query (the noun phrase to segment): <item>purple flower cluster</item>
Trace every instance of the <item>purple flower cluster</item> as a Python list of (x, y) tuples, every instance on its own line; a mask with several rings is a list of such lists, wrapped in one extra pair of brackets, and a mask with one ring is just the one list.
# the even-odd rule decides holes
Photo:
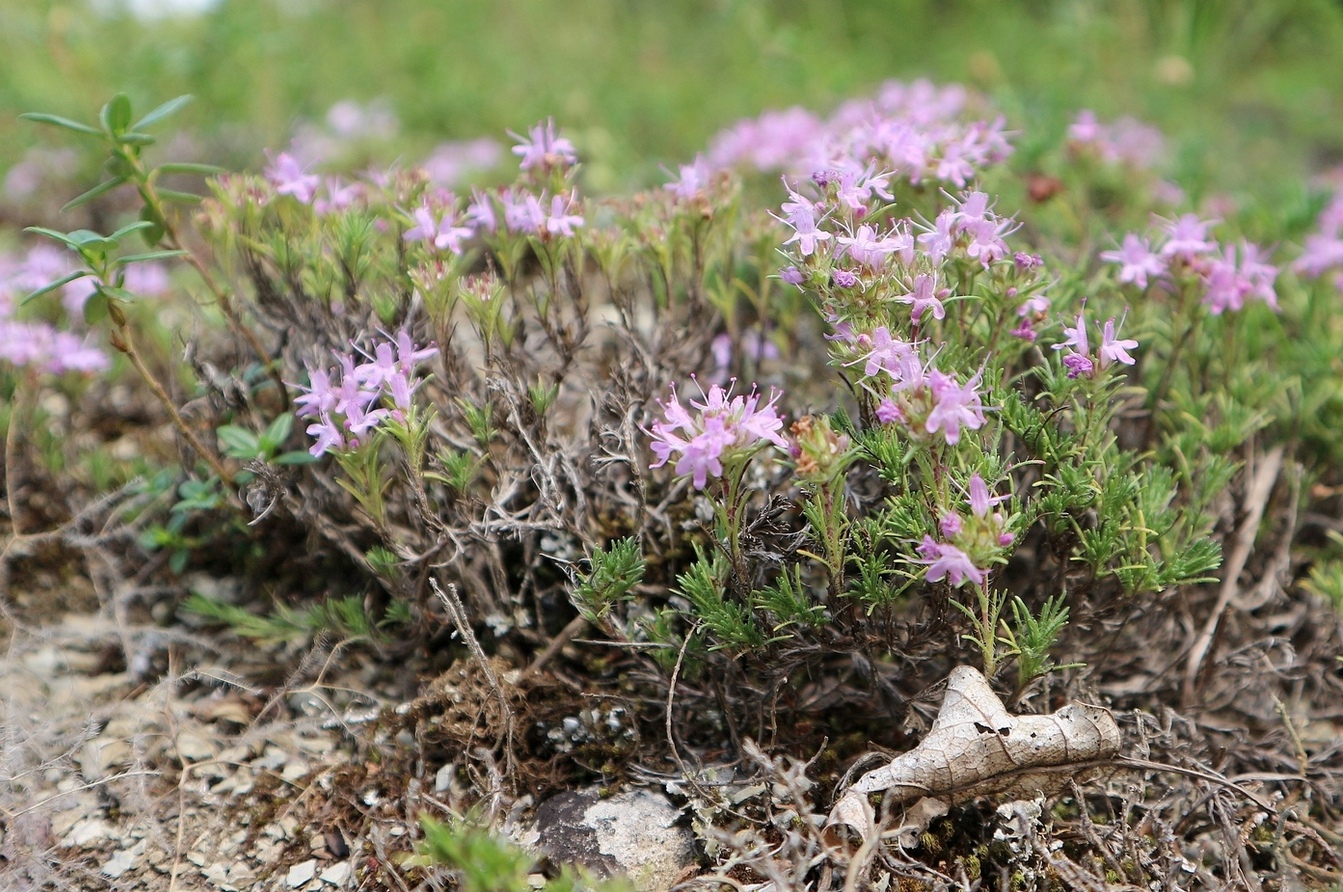
[[(760, 170), (779, 170), (795, 174), (836, 168), (858, 176), (870, 160), (890, 175), (917, 184), (930, 180), (963, 189), (981, 169), (1003, 161), (1011, 152), (1001, 118), (990, 122), (969, 120), (970, 96), (959, 86), (938, 87), (922, 79), (909, 85), (894, 81), (884, 84), (873, 99), (846, 102), (826, 121), (798, 107), (742, 121), (717, 136), (712, 142), (706, 161), (714, 169), (748, 165)], [(865, 159), (854, 168), (850, 159)]]
[(1122, 117), (1109, 124), (1102, 124), (1091, 110), (1081, 110), (1068, 130), (1067, 136), (1070, 147), (1074, 152), (1093, 154), (1106, 164), (1119, 164), (1137, 170), (1148, 170), (1158, 166), (1165, 154), (1165, 141), (1160, 131), (1131, 117)]
[(1016, 537), (1006, 529), (1007, 523), (1002, 513), (991, 509), (1006, 500), (1006, 496), (992, 496), (981, 476), (976, 472), (969, 480), (966, 493), (970, 511), (968, 518), (953, 510), (945, 511), (939, 522), (939, 530), (945, 541), (936, 540), (927, 534), (917, 549), (920, 563), (928, 567), (925, 578), (929, 582), (938, 582), (945, 578), (954, 588), (967, 581), (983, 586), (987, 577), (987, 567), (1002, 549), (1010, 545)]
[[(41, 244), (33, 247), (21, 259), (0, 255), (0, 360), (16, 366), (57, 374), (73, 371), (94, 372), (106, 369), (111, 364), (105, 353), (91, 343), (88, 336), (58, 329), (45, 321), (15, 319), (19, 302), (28, 294), (70, 273), (73, 269), (62, 252), (50, 245)], [(73, 308), (71, 319), (79, 319), (79, 311), (93, 290), (92, 280), (83, 277), (63, 286), (64, 303)]]
[(653, 422), (651, 431), (646, 431), (652, 437), (651, 448), (658, 459), (649, 468), (663, 467), (674, 455), (678, 457), (674, 468), (677, 475), (690, 475), (695, 488), (704, 490), (709, 476), (720, 477), (724, 472), (724, 464), (747, 458), (767, 442), (785, 450), (789, 445), (781, 434), (784, 419), (776, 413), (775, 406), (782, 393), (773, 390), (767, 403), (760, 405), (760, 395), (754, 386), (747, 395), (731, 395), (733, 382), (726, 388), (713, 384), (701, 402), (690, 400), (694, 415), (680, 403), (673, 385), (669, 401), (661, 404), (665, 420)]
[(1191, 212), (1172, 220), (1154, 218), (1158, 228), (1154, 241), (1134, 233), (1126, 234), (1119, 249), (1100, 253), (1101, 260), (1119, 265), (1118, 281), (1143, 289), (1154, 286), (1171, 292), (1184, 282), (1192, 282), (1200, 289), (1202, 301), (1213, 315), (1240, 310), (1250, 298), (1261, 300), (1276, 311), (1278, 304), (1274, 283), (1278, 274), (1278, 267), (1267, 262), (1267, 251), (1242, 239), (1239, 243), (1220, 244), (1209, 232), (1216, 221), (1201, 219)]
[[(371, 356), (364, 354), (365, 362), (356, 364), (355, 353), (336, 354), (339, 369), (316, 369), (308, 366), (310, 385), (293, 384), (302, 392), (296, 399), (298, 417), (317, 419), (305, 429), (316, 441), (309, 451), (314, 456), (319, 456), (332, 449), (340, 450), (357, 447), (363, 438), (385, 420), (410, 408), (412, 394), (422, 382), (414, 377), (417, 364), (439, 353), (436, 347), (417, 348), (408, 332), (402, 330), (393, 341), (377, 343)], [(391, 406), (373, 406), (389, 400)]]
[(1068, 377), (1073, 378), (1081, 376), (1092, 377), (1098, 369), (1102, 371), (1117, 363), (1132, 366), (1135, 362), (1129, 351), (1139, 347), (1135, 339), (1118, 339), (1116, 320), (1112, 317), (1103, 325), (1102, 340), (1096, 355), (1092, 356), (1083, 310), (1079, 310), (1073, 327), (1064, 326), (1065, 341), (1052, 345), (1054, 350), (1068, 350), (1062, 360), (1068, 371)]
[(1306, 236), (1303, 252), (1293, 265), (1293, 269), (1301, 276), (1314, 279), (1319, 278), (1329, 272), (1333, 273), (1333, 283), (1338, 290), (1343, 291), (1343, 189), (1335, 193), (1317, 219), (1316, 231)]
[(962, 429), (977, 430), (985, 423), (984, 407), (979, 389), (983, 374), (977, 373), (962, 385), (955, 375), (945, 373), (921, 360), (916, 344), (893, 336), (887, 327), (881, 326), (871, 332), (854, 336), (848, 347), (861, 355), (856, 361), (864, 363), (864, 376), (870, 378), (881, 376), (890, 383), (878, 388), (881, 399), (876, 411), (877, 420), (884, 424), (902, 423), (916, 436), (940, 434), (946, 443), (953, 446), (959, 443)]
[(324, 215), (355, 206), (366, 200), (366, 185), (362, 183), (350, 183), (338, 177), (325, 177), (309, 173), (293, 154), (286, 152), (276, 154), (262, 173), (278, 195), (289, 195), (302, 203), (311, 205), (316, 213)]
[(577, 161), (576, 149), (570, 140), (558, 134), (553, 118), (539, 123), (530, 129), (526, 137), (510, 133), (519, 143), (511, 151), (520, 158), (519, 166), (522, 171), (543, 173), (553, 170), (562, 171), (574, 165)]

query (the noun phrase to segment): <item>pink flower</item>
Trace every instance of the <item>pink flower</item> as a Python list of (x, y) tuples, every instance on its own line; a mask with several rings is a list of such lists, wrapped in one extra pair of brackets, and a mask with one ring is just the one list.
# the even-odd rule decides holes
[(986, 571), (976, 567), (966, 553), (950, 543), (939, 543), (926, 534), (923, 541), (918, 550), (921, 559), (917, 562), (928, 566), (925, 578), (928, 582), (938, 582), (945, 578), (954, 587), (960, 586), (967, 580), (981, 586), (986, 580)]
[(859, 226), (854, 236), (837, 236), (837, 243), (845, 248), (841, 254), (846, 254), (856, 263), (872, 268), (880, 266), (889, 255), (898, 249), (898, 245), (891, 237), (879, 238), (871, 225), (865, 224)]
[(981, 399), (977, 389), (982, 375), (978, 373), (964, 385), (958, 385), (954, 378), (934, 369), (928, 372), (927, 381), (935, 403), (925, 422), (925, 429), (930, 434), (942, 431), (948, 445), (955, 445), (959, 442), (961, 427), (976, 430), (985, 423)]
[(1098, 352), (1098, 363), (1100, 368), (1104, 369), (1116, 362), (1127, 365), (1134, 365), (1135, 361), (1128, 351), (1138, 347), (1138, 341), (1131, 339), (1118, 340), (1116, 333), (1116, 322), (1112, 316), (1104, 325), (1101, 345)]
[(866, 356), (866, 362), (864, 373), (866, 377), (876, 376), (877, 372), (883, 370), (893, 377), (903, 376), (908, 358), (913, 354), (913, 345), (908, 342), (893, 338), (887, 326), (880, 326), (867, 337), (867, 342), (871, 344), (871, 350)]
[(652, 424), (650, 447), (657, 459), (649, 468), (662, 467), (674, 455), (679, 456), (674, 471), (681, 476), (690, 476), (695, 489), (704, 489), (710, 475), (717, 477), (724, 473), (723, 459), (746, 458), (767, 441), (784, 450), (789, 446), (780, 433), (784, 421), (773, 408), (782, 394), (774, 390), (765, 406), (759, 406), (760, 394), (753, 388), (748, 395), (731, 396), (731, 389), (713, 385), (705, 396), (704, 402), (691, 401), (690, 406), (698, 411), (694, 417), (680, 402), (673, 386), (669, 401), (662, 404), (665, 420)]
[(936, 284), (936, 274), (921, 274), (916, 277), (912, 293), (895, 299), (902, 303), (911, 304), (911, 316), (916, 325), (920, 320), (922, 315), (926, 310), (931, 310), (933, 317), (938, 320), (945, 319), (945, 308), (935, 292)]
[(1100, 260), (1121, 264), (1118, 280), (1122, 283), (1130, 283), (1141, 289), (1148, 287), (1148, 276), (1158, 277), (1166, 273), (1166, 263), (1162, 256), (1153, 252), (1146, 240), (1134, 233), (1127, 233), (1124, 238), (1121, 248), (1116, 251), (1105, 251), (1100, 253)]
[(1184, 215), (1173, 221), (1159, 219), (1167, 236), (1159, 254), (1164, 258), (1175, 258), (1192, 261), (1201, 255), (1216, 248), (1216, 243), (1208, 237), (1208, 228), (1218, 221), (1202, 221), (1193, 213)]
[(512, 148), (512, 152), (521, 158), (519, 165), (520, 169), (527, 171), (537, 167), (545, 169), (554, 168), (565, 168), (573, 165), (577, 160), (576, 150), (571, 141), (558, 135), (553, 118), (549, 118), (531, 128), (526, 138), (509, 132), (520, 143)]
[(297, 160), (290, 153), (280, 152), (265, 170), (265, 176), (272, 184), (279, 195), (291, 195), (299, 201), (306, 204), (311, 204), (321, 181), (319, 176), (306, 174)]
[(573, 237), (575, 227), (582, 227), (585, 222), (581, 215), (567, 213), (576, 205), (576, 195), (572, 194), (568, 196), (557, 195), (552, 197), (549, 214), (545, 221), (546, 232), (553, 236)]

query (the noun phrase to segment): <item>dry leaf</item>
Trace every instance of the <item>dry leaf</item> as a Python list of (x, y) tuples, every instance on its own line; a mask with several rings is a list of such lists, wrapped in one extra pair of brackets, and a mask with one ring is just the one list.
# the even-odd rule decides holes
[(926, 796), (951, 802), (986, 795), (1004, 795), (1014, 798), (1031, 798), (1056, 791), (1070, 776), (1065, 767), (1112, 757), (1119, 751), (1121, 735), (1111, 712), (1102, 707), (1073, 703), (1048, 716), (1012, 716), (979, 671), (964, 665), (951, 671), (943, 704), (926, 738), (919, 746), (861, 777), (836, 804), (826, 824), (851, 826), (866, 837), (872, 829), (853, 823), (855, 817), (865, 814), (859, 802), (872, 792), (884, 792), (889, 803), (906, 805)]

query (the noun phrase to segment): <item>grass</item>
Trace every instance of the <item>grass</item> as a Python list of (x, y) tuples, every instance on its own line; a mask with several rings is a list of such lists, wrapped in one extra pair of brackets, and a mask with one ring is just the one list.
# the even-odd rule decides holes
[(718, 129), (747, 114), (795, 104), (821, 109), (887, 79), (923, 76), (977, 85), (1034, 133), (1057, 134), (1078, 107), (1093, 107), (1104, 117), (1132, 113), (1188, 138), (1181, 167), (1207, 166), (1213, 184), (1268, 184), (1343, 157), (1343, 56), (1330, 50), (1343, 39), (1343, 8), (1321, 0), (1208, 4), (1185, 0), (1109, 3), (1068, 0), (1026, 5), (963, 0), (951, 3), (799, 0), (775, 4), (730, 0), (630, 4), (611, 0), (508, 0), (502, 3), (318, 0), (305, 3), (227, 0), (202, 16), (142, 22), (123, 12), (95, 13), (70, 0), (0, 0), (0, 167), (46, 137), (13, 121), (16, 113), (33, 108), (86, 117), (101, 98), (126, 89), (141, 107), (187, 91), (199, 100), (184, 122), (204, 140), (206, 154), (229, 164), (256, 164), (260, 147), (283, 145), (298, 119), (317, 120), (339, 99), (387, 99), (403, 123), (403, 134), (380, 150), (385, 162), (403, 153), (417, 157), (438, 140), (502, 134), (554, 114), (584, 149), (589, 187), (602, 191), (659, 178), (661, 164), (687, 159)]

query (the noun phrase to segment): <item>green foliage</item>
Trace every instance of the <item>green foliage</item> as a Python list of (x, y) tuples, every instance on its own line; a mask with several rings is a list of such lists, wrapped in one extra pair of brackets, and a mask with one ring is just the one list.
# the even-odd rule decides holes
[(677, 591), (690, 601), (696, 618), (702, 622), (710, 641), (710, 650), (725, 649), (732, 652), (761, 648), (766, 642), (748, 606), (728, 599), (726, 594), (730, 568), (728, 560), (720, 551), (714, 551), (710, 557), (699, 551), (696, 559), (687, 571), (677, 577)]
[(530, 879), (537, 871), (536, 859), (520, 847), (480, 826), (471, 817), (454, 817), (445, 823), (426, 815), (419, 820), (425, 838), (417, 845), (415, 854), (404, 857), (401, 862), (402, 867), (445, 868), (453, 874), (462, 892), (545, 892), (630, 892), (633, 886), (625, 879), (596, 880), (583, 870), (570, 865), (563, 866), (558, 876), (547, 879), (540, 887), (532, 885)]
[(645, 571), (645, 564), (638, 541), (632, 537), (614, 541), (605, 549), (596, 549), (588, 559), (589, 571), (579, 576), (578, 583), (571, 595), (572, 602), (584, 617), (595, 624), (602, 624), (613, 607), (620, 602), (632, 598), (632, 591), (642, 581)]
[[(1082, 665), (1075, 663), (1060, 667), (1052, 664), (1050, 654), (1067, 622), (1069, 610), (1061, 593), (1045, 600), (1037, 614), (1033, 614), (1026, 603), (1018, 597), (1012, 599), (1012, 624), (1004, 623), (1002, 637), (1007, 656), (1016, 656), (1018, 672), (1017, 690), (1021, 691), (1035, 679), (1060, 668), (1076, 668)], [(1002, 603), (996, 605), (1001, 612)]]
[(380, 641), (380, 629), (406, 622), (410, 616), (403, 601), (394, 603), (380, 620), (374, 620), (366, 611), (363, 597), (357, 596), (328, 598), (300, 607), (276, 604), (272, 613), (262, 614), (194, 591), (182, 604), (182, 611), (228, 626), (235, 634), (263, 642), (286, 642), (307, 640), (314, 636), (327, 635), (342, 641)]

